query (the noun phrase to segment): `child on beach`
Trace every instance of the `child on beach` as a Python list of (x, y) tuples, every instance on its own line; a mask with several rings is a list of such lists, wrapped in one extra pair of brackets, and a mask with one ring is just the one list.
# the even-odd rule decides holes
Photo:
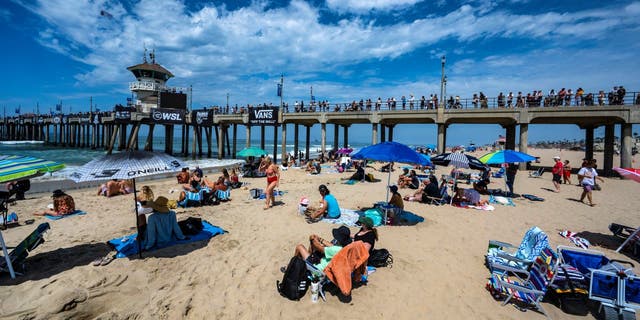
[(571, 184), (571, 168), (569, 159), (564, 161), (563, 170), (563, 180), (564, 184)]

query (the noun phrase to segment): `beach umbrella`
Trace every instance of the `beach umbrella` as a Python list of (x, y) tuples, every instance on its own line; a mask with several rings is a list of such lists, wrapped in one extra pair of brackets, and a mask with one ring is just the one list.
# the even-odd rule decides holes
[(0, 156), (0, 183), (33, 178), (44, 174), (48, 172), (54, 172), (63, 169), (65, 165), (61, 163), (27, 156), (18, 156), (13, 155), (9, 156)]
[(239, 151), (236, 155), (240, 157), (259, 157), (263, 155), (267, 155), (268, 153), (262, 149), (257, 147), (249, 147), (243, 149)]
[[(139, 151), (123, 151), (123, 152), (102, 156), (91, 161), (75, 170), (69, 174), (69, 178), (76, 182), (97, 181), (115, 179), (132, 179), (134, 192), (134, 205), (136, 217), (136, 223), (139, 235), (140, 231), (137, 221), (138, 213), (137, 200), (137, 192), (135, 183), (135, 179), (142, 177), (170, 173), (179, 171), (187, 165), (179, 160), (167, 154), (162, 153)], [(142, 257), (141, 251), (141, 242), (138, 241), (139, 256)]]
[(426, 154), (424, 154), (420, 153), (419, 155), (427, 161), (427, 165), (426, 163), (425, 166), (428, 166), (433, 168), (434, 166), (432, 162), (431, 163), (431, 158)]
[(636, 181), (636, 182), (640, 182), (640, 168), (621, 168), (615, 167), (617, 168), (613, 168), (613, 169), (626, 179), (630, 179)]
[(460, 153), (445, 153), (431, 157), (431, 162), (436, 165), (447, 166), (452, 165), (458, 168), (470, 168), (476, 170), (484, 170), (486, 166), (482, 162), (475, 157), (466, 154)]
[(500, 150), (483, 155), (479, 159), (482, 163), (489, 164), (494, 164), (513, 163), (528, 162), (536, 160), (535, 157), (528, 154), (512, 150)]
[[(353, 155), (352, 158), (358, 160), (369, 160), (389, 162), (394, 162), (415, 164), (424, 165), (429, 165), (428, 160), (412, 149), (405, 145), (400, 143), (390, 141), (388, 142), (384, 142), (363, 148)], [(389, 169), (388, 180), (388, 187), (390, 183), (390, 171)], [(387, 187), (387, 203), (389, 198), (389, 191)]]
[(343, 155), (349, 155), (354, 150), (351, 148), (339, 148), (336, 153), (336, 154)]

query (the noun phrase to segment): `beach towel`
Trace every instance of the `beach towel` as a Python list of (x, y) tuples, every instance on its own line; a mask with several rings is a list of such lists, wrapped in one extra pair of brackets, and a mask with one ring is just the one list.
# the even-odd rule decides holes
[(348, 245), (339, 251), (331, 260), (324, 271), (329, 280), (336, 285), (345, 296), (349, 296), (351, 294), (352, 284), (352, 279), (361, 279), (363, 275), (367, 273), (367, 268), (366, 263), (369, 257), (369, 253), (365, 247), (363, 241), (357, 241)]
[[(122, 258), (138, 254), (137, 234), (132, 234), (127, 236), (116, 238), (108, 241), (109, 244), (112, 245), (117, 252), (116, 258)], [(191, 236), (187, 239), (183, 240), (176, 240), (166, 243), (161, 247), (155, 247), (153, 250), (168, 247), (178, 244), (182, 244), (205, 240), (209, 239), (219, 234), (222, 234), (226, 232), (221, 228), (213, 225), (206, 221), (202, 221), (203, 229), (200, 233)]]
[(515, 206), (511, 198), (506, 198), (508, 197), (490, 195), (489, 198), (489, 203), (494, 204), (499, 204), (507, 206)]
[(357, 183), (359, 181), (355, 180), (348, 180), (344, 182), (342, 182), (342, 184), (353, 185)]
[[(275, 190), (274, 189), (273, 194), (274, 197), (278, 196), (282, 196), (287, 192), (285, 191)], [(254, 200), (264, 200), (266, 199), (266, 195), (263, 191), (258, 198), (254, 198)]]
[(45, 215), (46, 218), (50, 220), (58, 220), (72, 216), (80, 215), (84, 215), (87, 214), (87, 213), (81, 210), (76, 210), (72, 213), (60, 216), (57, 216)]
[(341, 211), (340, 217), (336, 219), (324, 218), (321, 221), (332, 224), (338, 224), (347, 226), (352, 227), (357, 227), (356, 222), (358, 221), (361, 212), (344, 208), (340, 208), (340, 213)]
[(558, 233), (564, 238), (568, 239), (575, 245), (584, 249), (588, 249), (591, 244), (590, 243), (587, 239), (577, 236), (577, 233), (574, 233), (568, 230), (565, 230)]
[(534, 201), (544, 201), (544, 199), (534, 195), (528, 194), (522, 194), (522, 198), (523, 197), (529, 200)]

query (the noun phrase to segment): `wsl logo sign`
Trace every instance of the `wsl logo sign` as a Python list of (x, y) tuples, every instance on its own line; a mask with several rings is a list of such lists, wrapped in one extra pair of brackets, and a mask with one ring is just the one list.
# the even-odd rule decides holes
[(209, 126), (213, 125), (213, 110), (194, 110), (191, 114), (191, 122), (196, 124), (199, 126)]
[(250, 125), (259, 125), (263, 126), (268, 125), (274, 125), (274, 126), (278, 125), (278, 107), (269, 107), (267, 108), (258, 108), (250, 109), (249, 114), (249, 121)]
[(180, 124), (184, 123), (185, 116), (184, 110), (173, 109), (155, 108), (151, 108), (151, 115), (153, 122), (157, 123), (170, 124)]

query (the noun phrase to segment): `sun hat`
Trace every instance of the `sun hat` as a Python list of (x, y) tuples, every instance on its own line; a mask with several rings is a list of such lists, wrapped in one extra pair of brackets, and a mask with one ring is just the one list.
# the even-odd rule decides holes
[(373, 228), (374, 224), (372, 219), (369, 217), (365, 216), (361, 216), (358, 221), (360, 224), (369, 228)]
[(304, 206), (307, 206), (309, 203), (309, 199), (305, 197), (302, 197), (300, 200), (300, 204)]
[(561, 157), (557, 155), (552, 158), (554, 159), (561, 159)]
[(160, 196), (153, 201), (149, 201), (148, 200), (147, 205), (151, 207), (154, 211), (162, 213), (168, 213), (170, 210), (168, 206), (168, 201), (169, 201), (166, 197)]
[(337, 242), (337, 244), (344, 247), (350, 243), (351, 243), (350, 230), (349, 228), (345, 226), (340, 226), (342, 227), (332, 229), (332, 233), (334, 238)]

